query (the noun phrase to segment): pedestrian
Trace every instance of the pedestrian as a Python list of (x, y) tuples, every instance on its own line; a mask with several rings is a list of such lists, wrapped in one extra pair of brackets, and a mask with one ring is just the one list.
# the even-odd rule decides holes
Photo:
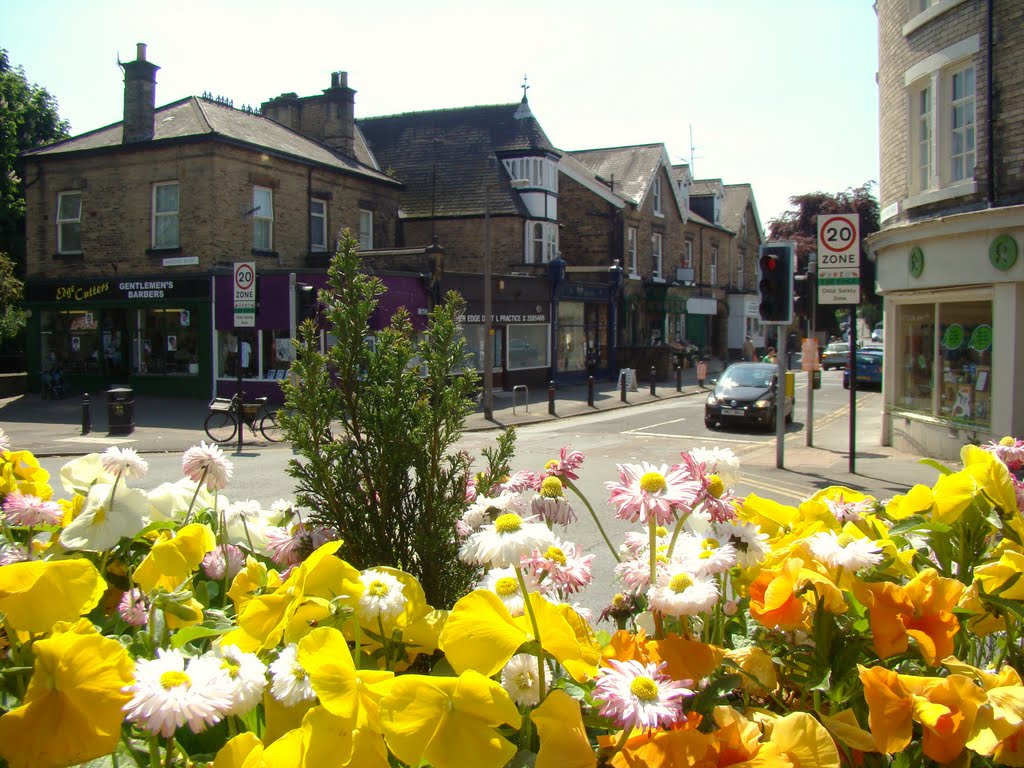
[(743, 344), (742, 349), (743, 361), (752, 362), (755, 360), (755, 347), (751, 338), (748, 334)]
[(777, 362), (777, 356), (776, 351), (773, 347), (769, 347), (766, 352), (766, 355), (763, 357), (762, 362), (776, 364)]

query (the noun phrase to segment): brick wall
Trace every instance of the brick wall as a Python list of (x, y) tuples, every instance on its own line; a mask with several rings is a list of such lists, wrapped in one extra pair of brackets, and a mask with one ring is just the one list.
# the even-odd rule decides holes
[[(255, 261), (264, 268), (294, 268), (305, 266), (308, 253), (310, 192), (328, 200), (328, 230), (333, 237), (345, 225), (358, 232), (360, 208), (374, 210), (376, 247), (394, 246), (397, 227), (397, 190), (369, 181), (210, 141), (169, 145), (139, 144), (100, 154), (59, 156), (29, 163), (28, 178), (36, 180), (27, 189), (27, 274), (31, 279), (57, 275), (70, 266), (80, 275), (90, 277), (109, 275), (115, 264), (119, 275), (158, 272), (163, 257), (179, 253), (146, 253), (151, 245), (152, 184), (161, 181), (179, 181), (179, 227), (180, 255), (198, 256), (198, 266), (174, 268), (181, 272), (206, 272), (213, 267), (253, 258), (253, 221), (246, 214), (253, 206), (253, 185), (269, 187), (274, 192), (273, 255), (258, 255)], [(56, 259), (56, 210), (58, 193), (75, 189), (82, 191), (82, 261)]]
[[(403, 222), (403, 246), (416, 247), (430, 243), (432, 234), (436, 234), (440, 245), (445, 249), (445, 270), (455, 272), (482, 272), (486, 235), (485, 221), (482, 216), (458, 219), (439, 219), (434, 222), (409, 220)], [(492, 272), (530, 271), (544, 267), (526, 267), (523, 260), (524, 248), (523, 244), (524, 232), (523, 219), (513, 216), (492, 216), (490, 220)]]
[(558, 204), (560, 229), (559, 236), (562, 256), (570, 266), (611, 266), (613, 259), (619, 259), (621, 264), (624, 257), (621, 224), (621, 210), (594, 193), (584, 186), (564, 175), (560, 175)]

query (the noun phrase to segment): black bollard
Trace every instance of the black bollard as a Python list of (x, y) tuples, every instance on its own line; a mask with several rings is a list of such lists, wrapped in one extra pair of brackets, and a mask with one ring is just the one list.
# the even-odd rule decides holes
[(84, 393), (82, 400), (82, 428), (81, 435), (88, 435), (92, 430), (91, 407), (91, 401), (88, 393)]
[(594, 377), (589, 375), (588, 380), (588, 407), (594, 407)]
[(652, 396), (656, 395), (656, 385), (655, 380), (656, 374), (656, 370), (653, 365), (650, 369), (650, 393)]
[(623, 403), (627, 402), (627, 375), (623, 372), (620, 376), (620, 398)]
[(682, 389), (682, 366), (677, 366), (675, 370), (675, 377), (676, 391), (681, 393)]
[(556, 415), (555, 404), (555, 382), (553, 381), (549, 381), (548, 392), (548, 408), (549, 414), (553, 416)]

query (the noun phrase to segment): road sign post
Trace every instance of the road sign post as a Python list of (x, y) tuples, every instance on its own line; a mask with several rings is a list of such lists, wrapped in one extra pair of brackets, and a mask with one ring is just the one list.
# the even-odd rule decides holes
[[(238, 262), (233, 265), (234, 309), (234, 328), (255, 327), (256, 300), (256, 262)], [(236, 333), (237, 355), (236, 361), (237, 379), (236, 415), (238, 431), (237, 454), (242, 454), (244, 435), (243, 403), (244, 399), (243, 390), (242, 341), (240, 334)]]

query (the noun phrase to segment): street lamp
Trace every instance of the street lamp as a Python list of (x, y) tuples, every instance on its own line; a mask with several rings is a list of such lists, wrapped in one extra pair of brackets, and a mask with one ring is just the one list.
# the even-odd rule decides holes
[(566, 262), (558, 252), (554, 258), (549, 263), (549, 274), (551, 281), (552, 301), (551, 324), (552, 328), (551, 341), (551, 382), (557, 382), (557, 369), (558, 335), (559, 327), (558, 320), (559, 294), (560, 284), (564, 281), (566, 272)]
[(437, 236), (433, 234), (431, 243), (424, 251), (426, 258), (429, 277), (429, 296), (431, 309), (441, 302), (441, 279), (443, 279), (445, 251), (443, 247), (439, 245)]
[(618, 307), (623, 285), (624, 275), (619, 259), (615, 259), (611, 267), (609, 267), (610, 299), (609, 346), (609, 371), (614, 372), (617, 368), (618, 326)]

